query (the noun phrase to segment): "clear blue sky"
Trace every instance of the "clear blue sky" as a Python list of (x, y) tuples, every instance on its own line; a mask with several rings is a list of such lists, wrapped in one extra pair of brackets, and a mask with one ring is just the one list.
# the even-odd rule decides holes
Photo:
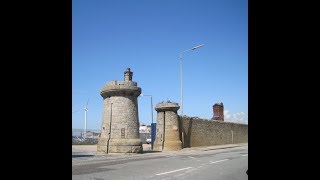
[[(248, 4), (247, 0), (143, 0), (120, 0), (116, 1), (106, 0), (73, 0), (72, 5), (72, 128), (84, 128), (84, 107), (89, 99), (88, 105), (87, 124), (87, 129), (101, 129), (103, 100), (99, 92), (107, 82), (114, 80), (123, 81), (123, 73), (128, 66), (133, 72), (133, 79), (142, 89), (142, 94), (149, 94), (153, 96), (154, 107), (159, 102), (168, 100), (180, 103), (180, 63), (179, 58), (180, 52), (203, 43), (203, 47), (183, 54), (183, 87), (184, 115), (191, 116), (196, 116), (200, 118), (211, 119), (213, 115), (212, 108), (213, 104), (219, 101), (223, 102), (225, 113), (225, 121), (243, 122), (247, 124), (248, 104)], [(140, 123), (151, 124), (151, 106), (150, 97), (138, 97), (139, 118)], [(154, 122), (156, 122), (156, 111), (154, 110)]]

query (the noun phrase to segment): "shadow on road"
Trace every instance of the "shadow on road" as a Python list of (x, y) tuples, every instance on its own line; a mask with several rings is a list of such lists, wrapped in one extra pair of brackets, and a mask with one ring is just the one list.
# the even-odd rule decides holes
[(162, 151), (158, 151), (148, 150), (144, 150), (142, 154), (151, 153), (158, 153)]
[(89, 155), (79, 154), (77, 155), (72, 155), (72, 158), (83, 157), (93, 157), (95, 155)]

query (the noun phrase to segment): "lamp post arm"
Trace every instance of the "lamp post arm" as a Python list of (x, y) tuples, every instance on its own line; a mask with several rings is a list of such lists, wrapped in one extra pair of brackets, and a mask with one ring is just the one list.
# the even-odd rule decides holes
[(194, 50), (200, 48), (204, 46), (204, 44), (202, 44), (197, 46), (196, 46), (190, 49), (185, 50), (180, 52), (180, 58), (182, 58), (182, 53), (192, 50)]
[(182, 54), (188, 51), (193, 50), (193, 48), (189, 49), (188, 49), (180, 52), (180, 60), (182, 60)]

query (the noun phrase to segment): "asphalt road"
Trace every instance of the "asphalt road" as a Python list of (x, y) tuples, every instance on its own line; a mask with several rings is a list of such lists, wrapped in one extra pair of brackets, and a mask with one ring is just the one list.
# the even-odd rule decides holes
[(110, 179), (125, 180), (130, 179), (134, 180), (147, 179), (182, 179), (191, 180), (198, 179), (204, 180), (208, 179), (223, 180), (245, 180), (249, 178), (245, 171), (248, 169), (248, 145), (222, 149), (207, 149), (187, 151), (175, 152), (148, 153), (136, 155), (109, 155), (105, 156), (93, 155), (81, 155), (73, 157), (72, 174), (72, 179), (77, 180), (86, 180), (90, 179), (95, 180), (105, 180)]

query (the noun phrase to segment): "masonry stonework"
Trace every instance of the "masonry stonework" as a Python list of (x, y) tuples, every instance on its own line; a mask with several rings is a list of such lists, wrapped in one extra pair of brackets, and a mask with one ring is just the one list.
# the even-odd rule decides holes
[(179, 118), (177, 114), (177, 110), (180, 108), (178, 104), (173, 102), (168, 102), (164, 103), (158, 103), (154, 109), (158, 112), (157, 117), (156, 137), (153, 148), (158, 151), (169, 151), (180, 150), (182, 149), (182, 145), (180, 133), (180, 125)]
[[(178, 116), (176, 111), (180, 108), (177, 103), (162, 103), (157, 104), (155, 109), (157, 113), (156, 138), (154, 144), (154, 150), (158, 151), (173, 150), (180, 150), (184, 148), (202, 146), (207, 146), (228, 144), (247, 143), (248, 141), (248, 124), (242, 124), (229, 122), (225, 122), (220, 119), (218, 120), (210, 120), (191, 117), (185, 116)], [(218, 110), (221, 111), (221, 108)]]
[(211, 120), (195, 118), (184, 116), (183, 117), (179, 116), (181, 118), (182, 126), (183, 143), (183, 147), (209, 146), (216, 145), (228, 144), (247, 143), (248, 141), (248, 124), (243, 124), (228, 122), (224, 122), (217, 120)]
[(106, 84), (101, 90), (100, 94), (103, 98), (103, 112), (102, 119), (101, 134), (98, 142), (97, 151), (105, 153), (142, 153), (143, 149), (142, 146), (142, 141), (140, 140), (139, 131), (138, 106), (137, 98), (141, 93), (141, 88), (137, 87), (137, 83), (132, 81), (132, 73), (129, 67), (124, 73), (124, 81), (111, 81)]

